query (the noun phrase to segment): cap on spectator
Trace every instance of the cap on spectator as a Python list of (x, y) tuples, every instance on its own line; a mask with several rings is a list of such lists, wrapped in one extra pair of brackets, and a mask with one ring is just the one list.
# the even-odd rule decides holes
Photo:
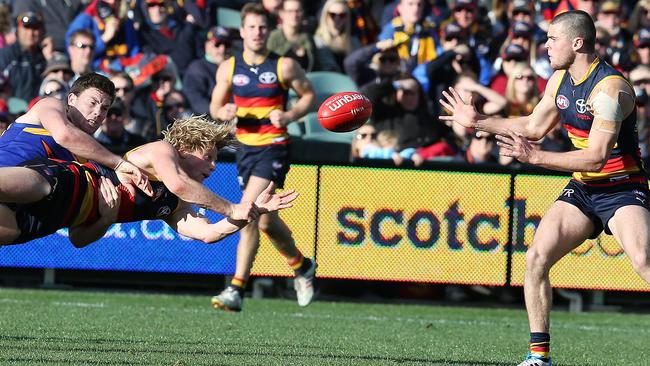
[(629, 75), (629, 79), (633, 84), (637, 83), (641, 81), (650, 81), (650, 66), (646, 65), (639, 65), (632, 70)]
[(16, 20), (16, 24), (23, 27), (28, 28), (34, 29), (43, 27), (43, 19), (41, 15), (35, 12), (31, 11), (27, 11), (22, 13), (17, 16)]
[(226, 27), (220, 26), (214, 26), (210, 28), (206, 36), (206, 40), (213, 40), (218, 43), (230, 43), (232, 39), (231, 38), (230, 33)]
[(452, 9), (464, 9), (462, 8), (469, 9), (473, 9), (477, 8), (477, 0), (454, 0), (453, 3)]
[(502, 57), (504, 61), (508, 61), (512, 60), (519, 61), (524, 61), (528, 59), (528, 56), (525, 50), (522, 46), (514, 44), (509, 44), (505, 49), (503, 53)]
[(446, 40), (454, 38), (465, 38), (466, 36), (466, 32), (458, 23), (454, 22), (450, 22), (444, 27), (443, 31), (444, 39)]
[(599, 12), (604, 13), (614, 13), (619, 14), (620, 12), (620, 4), (618, 1), (608, 0), (602, 3), (599, 9)]
[(633, 38), (634, 45), (637, 47), (641, 47), (648, 46), (650, 45), (650, 28), (640, 28), (636, 33)]
[(48, 73), (61, 70), (66, 71), (73, 74), (68, 57), (64, 56), (65, 55), (56, 54), (53, 58), (47, 61), (46, 67), (40, 77), (45, 77)]
[(530, 38), (533, 34), (533, 25), (529, 23), (520, 21), (513, 23), (511, 30), (513, 37), (521, 37)]
[(512, 12), (524, 12), (531, 13), (531, 11), (530, 2), (526, 0), (516, 0), (512, 1)]

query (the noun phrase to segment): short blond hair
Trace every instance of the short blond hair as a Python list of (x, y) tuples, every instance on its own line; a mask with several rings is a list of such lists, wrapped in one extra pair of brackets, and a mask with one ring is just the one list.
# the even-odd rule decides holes
[(193, 115), (192, 116), (176, 120), (173, 124), (169, 126), (162, 132), (163, 136), (163, 140), (174, 146), (177, 150), (186, 152), (203, 151), (208, 151), (214, 147), (221, 148), (233, 144), (232, 125), (226, 122), (213, 121), (204, 115), (197, 116)]

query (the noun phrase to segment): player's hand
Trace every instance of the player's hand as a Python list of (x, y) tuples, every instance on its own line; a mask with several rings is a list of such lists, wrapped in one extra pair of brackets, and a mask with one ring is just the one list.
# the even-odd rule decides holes
[(122, 159), (121, 161), (114, 169), (121, 183), (125, 185), (132, 184), (141, 190), (149, 196), (153, 196), (153, 191), (149, 181), (147, 175), (143, 172), (137, 167), (131, 163)]
[(530, 142), (521, 134), (508, 130), (508, 135), (496, 135), (497, 143), (499, 147), (499, 154), (508, 157), (512, 157), (523, 163), (532, 163), (533, 157), (534, 159), (535, 150)]
[(98, 208), (101, 220), (111, 223), (116, 221), (119, 210), (120, 203), (121, 201), (120, 194), (116, 186), (108, 179), (103, 176), (99, 178), (99, 188), (101, 196), (98, 200)]
[(222, 120), (225, 121), (229, 121), (233, 120), (236, 116), (237, 107), (235, 104), (231, 103), (227, 103), (222, 107), (218, 110), (218, 114), (217, 117)]
[(444, 99), (439, 100), (440, 104), (451, 114), (447, 116), (440, 116), (440, 119), (444, 121), (453, 121), (467, 128), (472, 128), (479, 117), (479, 115), (472, 103), (471, 95), (468, 100), (463, 100), (456, 90), (450, 86), (449, 91), (443, 91)]
[(287, 190), (274, 194), (275, 189), (275, 185), (272, 181), (263, 192), (257, 197), (255, 202), (261, 214), (262, 214), (287, 208), (293, 207), (292, 203), (299, 195), (294, 189)]
[(257, 220), (260, 214), (257, 206), (252, 202), (242, 202), (238, 204), (231, 204), (231, 213), (229, 217), (230, 219), (234, 220), (251, 222)]
[(274, 109), (276, 110), (271, 111), (269, 115), (270, 123), (271, 121), (272, 125), (278, 128), (286, 127), (291, 121), (288, 117), (287, 113), (278, 109)]

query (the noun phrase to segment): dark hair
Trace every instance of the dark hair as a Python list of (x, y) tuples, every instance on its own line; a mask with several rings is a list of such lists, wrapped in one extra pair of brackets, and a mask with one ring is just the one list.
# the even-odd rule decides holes
[(246, 3), (242, 8), (240, 12), (241, 18), (241, 23), (243, 27), (246, 16), (250, 14), (262, 16), (269, 22), (269, 16), (268, 12), (264, 9), (263, 5), (259, 3)]
[(85, 36), (93, 40), (93, 45), (95, 42), (95, 37), (93, 33), (88, 29), (79, 29), (71, 33), (71, 34), (69, 38), (70, 44), (75, 41), (78, 36), (81, 35)]
[(591, 53), (595, 52), (596, 34), (596, 30), (594, 22), (589, 14), (580, 10), (575, 10), (562, 13), (554, 17), (550, 24), (556, 24), (563, 23), (563, 32), (571, 39), (578, 37), (582, 38), (584, 43), (584, 51)]
[(109, 95), (111, 103), (111, 105), (114, 101), (115, 97), (115, 87), (112, 81), (110, 81), (107, 77), (93, 72), (89, 72), (80, 76), (73, 84), (69, 92), (78, 96), (84, 91), (91, 88), (95, 88)]
[(127, 81), (127, 87), (132, 90), (134, 89), (134, 82), (130, 75), (126, 72), (122, 71), (112, 75), (111, 76), (112, 79), (117, 78), (121, 78)]

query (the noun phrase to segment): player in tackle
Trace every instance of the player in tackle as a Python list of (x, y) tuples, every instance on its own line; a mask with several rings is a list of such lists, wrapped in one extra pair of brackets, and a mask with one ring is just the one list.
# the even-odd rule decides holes
[[(452, 87), (439, 102), (451, 113), (441, 119), (455, 122), (467, 127), (496, 134), (501, 153), (523, 162), (561, 171), (573, 172), (572, 179), (542, 219), (527, 254), (524, 290), (530, 329), (530, 343), (528, 356), (519, 366), (551, 366), (549, 326), (552, 295), (548, 272), (556, 262), (587, 239), (597, 237), (601, 231), (613, 235), (630, 259), (635, 271), (650, 284), (650, 214), (648, 204), (648, 181), (640, 159), (636, 122), (635, 94), (631, 85), (618, 71), (595, 55), (596, 30), (591, 17), (583, 11), (570, 11), (557, 15), (550, 23), (546, 45), (552, 68), (556, 70), (549, 80), (542, 99), (529, 116), (505, 119), (479, 115), (470, 100), (463, 99)], [(550, 152), (533, 149), (528, 140), (539, 140), (558, 123), (563, 123), (576, 150), (568, 152)]]
[[(26, 162), (23, 167), (10, 167), (0, 168), (0, 187), (20, 181), (28, 195), (4, 196), (0, 193), (0, 201), (10, 205), (15, 215), (0, 215), (0, 241), (4, 244), (19, 244), (50, 234), (62, 227), (70, 227), (70, 239), (75, 246), (82, 247), (100, 238), (112, 223), (145, 220), (162, 219), (180, 234), (209, 243), (215, 242), (247, 225), (249, 221), (227, 218), (213, 224), (192, 208), (192, 203), (205, 207), (214, 195), (200, 183), (214, 171), (217, 155), (217, 149), (229, 143), (230, 125), (216, 124), (201, 117), (192, 116), (175, 122), (164, 134), (164, 139), (144, 145), (129, 152), (124, 158), (142, 170), (149, 176), (153, 191), (153, 197), (148, 196), (128, 185), (120, 184), (114, 172), (92, 162), (80, 163), (40, 158)], [(274, 188), (271, 183), (253, 202), (241, 203), (251, 211), (250, 215), (255, 218), (262, 214), (289, 207), (298, 194), (290, 190), (277, 194), (272, 193)], [(186, 194), (187, 190), (199, 191), (202, 201), (194, 201)], [(34, 198), (34, 192), (40, 192), (40, 196)]]

